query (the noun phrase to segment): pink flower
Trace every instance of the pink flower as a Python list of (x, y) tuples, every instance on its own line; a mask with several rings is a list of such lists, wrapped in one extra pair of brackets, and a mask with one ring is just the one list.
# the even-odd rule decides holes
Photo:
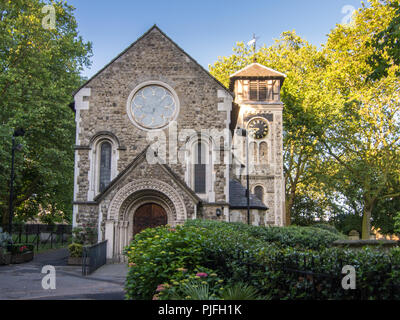
[(164, 284), (160, 284), (160, 286), (159, 284), (156, 290), (156, 292), (160, 292), (164, 290), (165, 290), (165, 285)]
[(196, 276), (201, 277), (206, 277), (209, 275), (206, 273), (197, 273)]
[(136, 266), (136, 264), (132, 262), (128, 264), (130, 266), (128, 267), (132, 267)]
[(159, 300), (159, 296), (158, 295), (154, 295), (152, 299), (153, 300)]

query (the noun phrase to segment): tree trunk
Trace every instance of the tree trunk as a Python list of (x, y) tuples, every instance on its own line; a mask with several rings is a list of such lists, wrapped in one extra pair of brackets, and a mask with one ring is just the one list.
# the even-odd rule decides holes
[(291, 214), (292, 208), (294, 201), (294, 196), (291, 195), (289, 198), (290, 199), (286, 199), (285, 206), (285, 226), (290, 226), (291, 224)]
[(362, 240), (368, 240), (370, 239), (371, 229), (371, 221), (372, 205), (366, 203), (363, 211), (362, 226)]

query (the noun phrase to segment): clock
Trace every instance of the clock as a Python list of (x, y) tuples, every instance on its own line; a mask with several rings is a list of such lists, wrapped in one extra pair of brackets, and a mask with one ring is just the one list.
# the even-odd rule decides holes
[(166, 126), (174, 119), (178, 109), (177, 106), (177, 102), (173, 94), (169, 90), (162, 86), (158, 85), (148, 85), (137, 91), (133, 97), (131, 105), (132, 117), (135, 123), (146, 129), (159, 129)]
[(248, 125), (248, 129), (250, 134), (256, 139), (262, 139), (266, 137), (268, 133), (269, 130), (268, 123), (265, 119), (257, 118), (252, 120), (251, 120)]

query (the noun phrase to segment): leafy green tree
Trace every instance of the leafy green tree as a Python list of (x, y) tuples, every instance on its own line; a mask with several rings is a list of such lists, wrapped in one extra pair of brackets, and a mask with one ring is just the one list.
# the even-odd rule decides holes
[(340, 179), (335, 182), (338, 191), (347, 189), (349, 185), (360, 194), (363, 208), (362, 233), (363, 239), (368, 239), (370, 234), (372, 213), (380, 200), (393, 198), (400, 195), (399, 189), (391, 187), (390, 182), (398, 177), (400, 160), (400, 129), (398, 101), (400, 97), (399, 82), (397, 77), (398, 67), (394, 66), (389, 70), (387, 76), (375, 81), (369, 82), (365, 80), (373, 70), (367, 60), (374, 51), (369, 44), (372, 36), (386, 29), (395, 13), (393, 8), (379, 1), (371, 0), (368, 6), (364, 5), (356, 13), (353, 27), (339, 25), (331, 31), (323, 51), (329, 64), (327, 65), (320, 91), (320, 98), (318, 103), (325, 106), (325, 115), (323, 124), (320, 132), (316, 134), (324, 146), (325, 152), (331, 156), (336, 162)]
[(216, 63), (209, 67), (211, 73), (224, 84), (228, 87), (230, 75), (250, 64), (256, 59), (258, 63), (275, 69), (287, 75), (282, 89), (281, 96), (285, 106), (283, 113), (284, 127), (284, 170), (286, 186), (286, 224), (290, 225), (292, 212), (296, 200), (304, 198), (309, 203), (325, 198), (324, 193), (320, 191), (323, 186), (320, 182), (321, 166), (321, 146), (314, 133), (318, 129), (312, 128), (320, 123), (317, 119), (324, 116), (323, 112), (313, 107), (318, 83), (317, 80), (323, 72), (326, 63), (324, 58), (317, 49), (292, 31), (283, 33), (272, 47), (263, 47), (257, 52), (242, 43), (237, 43), (232, 55), (228, 57), (220, 57)]
[[(16, 158), (15, 204), (17, 212), (17, 217), (25, 219), (37, 215), (39, 208), (56, 212), (64, 212), (67, 218), (71, 211), (71, 204), (73, 184), (73, 175), (74, 115), (69, 106), (72, 99), (72, 93), (82, 82), (80, 75), (82, 68), (90, 64), (91, 44), (85, 43), (78, 34), (76, 21), (73, 14), (74, 8), (64, 1), (20, 0), (2, 0), (0, 6), (0, 126), (0, 177), (2, 182), (0, 186), (0, 210), (3, 225), (8, 223), (8, 204), (11, 152), (11, 137), (15, 128), (23, 127), (27, 133), (17, 141), (24, 146), (22, 152), (17, 153)], [(51, 4), (55, 12), (55, 28), (44, 28), (43, 21), (48, 13), (41, 13), (45, 4)]]
[[(384, 2), (386, 6), (393, 8), (395, 14), (386, 29), (381, 31), (371, 39), (370, 44), (374, 49), (373, 53), (369, 58), (369, 62), (372, 66), (373, 70), (369, 77), (374, 80), (379, 79), (388, 75), (388, 70), (395, 65), (400, 66), (400, 4), (398, 0), (385, 0)], [(397, 70), (398, 77), (400, 74)]]

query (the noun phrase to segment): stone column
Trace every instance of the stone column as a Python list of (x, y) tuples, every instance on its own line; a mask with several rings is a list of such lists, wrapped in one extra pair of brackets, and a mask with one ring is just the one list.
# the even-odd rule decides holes
[(107, 240), (107, 258), (108, 260), (112, 260), (114, 255), (114, 221), (112, 220), (106, 220), (105, 223), (105, 240)]

